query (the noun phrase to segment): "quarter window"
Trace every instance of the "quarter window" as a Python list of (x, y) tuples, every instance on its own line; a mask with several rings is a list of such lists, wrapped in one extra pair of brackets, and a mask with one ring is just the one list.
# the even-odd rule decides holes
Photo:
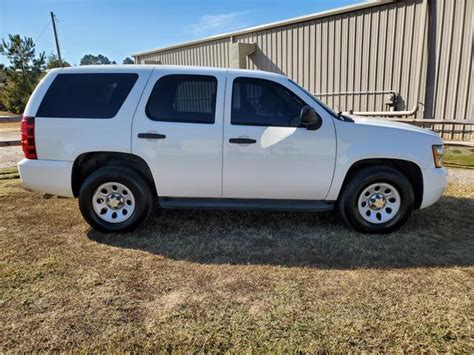
[(283, 86), (275, 82), (267, 80), (254, 78), (236, 78), (233, 83), (231, 123), (237, 125), (272, 126), (295, 127), (299, 127), (299, 115), (305, 103), (292, 92)]
[(146, 107), (146, 113), (149, 118), (156, 121), (195, 123), (213, 124), (215, 120), (216, 97), (217, 87), (217, 80), (214, 76), (194, 75), (167, 75), (158, 80), (153, 89)]
[(104, 74), (94, 73), (86, 74), (58, 74), (50, 86), (41, 103), (36, 116), (41, 117), (70, 118), (111, 118), (115, 116), (121, 107), (130, 92), (138, 77), (138, 74), (128, 73), (118, 74), (108, 73)]

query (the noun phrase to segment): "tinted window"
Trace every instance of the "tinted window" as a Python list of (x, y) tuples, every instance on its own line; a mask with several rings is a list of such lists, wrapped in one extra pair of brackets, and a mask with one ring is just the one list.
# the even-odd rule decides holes
[(161, 121), (213, 124), (215, 119), (216, 94), (217, 86), (217, 79), (211, 76), (193, 75), (169, 75), (163, 77), (158, 80), (153, 89), (147, 104), (146, 109), (147, 116), (152, 120)]
[(41, 117), (80, 118), (111, 118), (116, 115), (132, 88), (138, 77), (138, 74), (114, 74), (58, 74), (48, 90), (37, 112), (37, 116)]
[(235, 78), (233, 85), (231, 123), (235, 125), (279, 126), (290, 127), (295, 127), (299, 125), (299, 116), (304, 102), (293, 93), (280, 84), (268, 80), (251, 78)]

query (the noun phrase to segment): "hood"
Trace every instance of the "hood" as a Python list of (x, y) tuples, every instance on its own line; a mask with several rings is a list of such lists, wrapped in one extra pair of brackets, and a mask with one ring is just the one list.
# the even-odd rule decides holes
[(353, 119), (356, 124), (360, 125), (364, 125), (376, 127), (381, 127), (390, 128), (407, 131), (420, 133), (433, 136), (439, 138), (439, 135), (427, 128), (423, 128), (413, 125), (405, 123), (391, 121), (382, 119), (362, 117), (358, 116), (353, 116), (349, 116)]

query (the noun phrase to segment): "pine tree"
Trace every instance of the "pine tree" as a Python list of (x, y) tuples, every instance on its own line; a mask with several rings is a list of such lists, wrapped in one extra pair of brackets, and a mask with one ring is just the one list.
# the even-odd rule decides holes
[(32, 92), (39, 81), (44, 71), (46, 58), (44, 51), (37, 56), (35, 54), (35, 45), (32, 38), (26, 37), (22, 38), (18, 35), (10, 35), (8, 41), (2, 40), (0, 47), (0, 54), (7, 57), (10, 65), (4, 69), (5, 80), (6, 79), (2, 94), (2, 103), (8, 111), (15, 113), (22, 113)]

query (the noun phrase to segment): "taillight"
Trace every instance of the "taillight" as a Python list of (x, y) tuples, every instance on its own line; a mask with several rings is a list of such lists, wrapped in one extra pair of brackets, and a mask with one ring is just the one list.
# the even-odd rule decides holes
[(25, 158), (30, 159), (37, 159), (37, 156), (35, 142), (35, 117), (30, 117), (24, 116), (21, 121), (21, 139), (22, 147)]

